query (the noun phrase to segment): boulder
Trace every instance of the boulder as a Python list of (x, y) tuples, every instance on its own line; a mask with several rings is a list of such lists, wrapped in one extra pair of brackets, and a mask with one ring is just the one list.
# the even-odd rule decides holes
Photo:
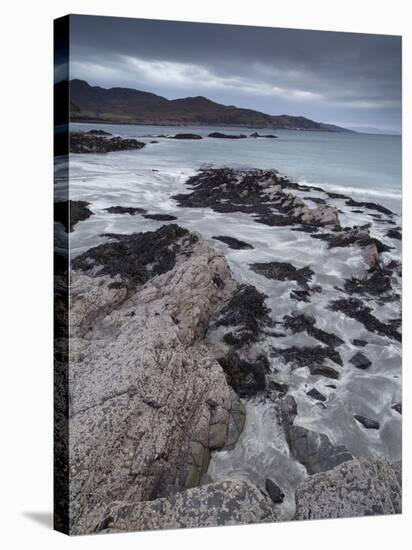
[(336, 468), (309, 477), (298, 486), (295, 497), (296, 505), (295, 520), (339, 518), (401, 513), (401, 489), (395, 471), (388, 461), (382, 460), (356, 459), (339, 464)]
[(358, 352), (349, 360), (356, 368), (363, 369), (363, 370), (369, 368), (372, 363), (363, 353), (359, 352)]
[(169, 139), (192, 140), (198, 140), (202, 139), (202, 136), (197, 134), (189, 133), (178, 133), (173, 136), (169, 136)]
[(380, 426), (378, 422), (367, 417), (360, 415), (354, 415), (354, 418), (367, 429), (379, 429)]
[(326, 397), (320, 392), (315, 388), (312, 388), (311, 390), (307, 392), (307, 395), (315, 400), (323, 402), (326, 401)]

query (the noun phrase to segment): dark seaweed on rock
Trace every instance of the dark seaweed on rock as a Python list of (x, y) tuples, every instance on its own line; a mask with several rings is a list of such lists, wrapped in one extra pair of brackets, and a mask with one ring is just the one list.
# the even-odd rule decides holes
[(326, 205), (321, 205), (311, 209), (302, 199), (288, 192), (284, 189), (299, 189), (309, 190), (313, 187), (299, 185), (279, 176), (275, 170), (236, 170), (227, 168), (201, 170), (186, 182), (193, 192), (186, 194), (178, 194), (173, 197), (181, 207), (202, 208), (208, 207), (220, 213), (240, 212), (255, 215), (257, 222), (272, 226), (299, 225), (339, 227), (339, 220), (336, 209)]
[(107, 212), (115, 214), (131, 214), (129, 215), (143, 214), (147, 212), (145, 209), (137, 207), (114, 206), (113, 206), (112, 206), (105, 209)]
[(242, 359), (236, 352), (230, 351), (225, 357), (218, 360), (225, 373), (228, 384), (233, 388), (240, 397), (251, 397), (259, 392), (264, 390), (266, 386), (266, 374), (269, 370), (269, 363), (265, 356), (261, 356), (254, 361), (249, 361)]
[(120, 137), (114, 137), (110, 138), (83, 132), (70, 134), (70, 153), (80, 153), (84, 154), (89, 153), (103, 153), (128, 150), (137, 150), (143, 148), (146, 144), (135, 139), (124, 139)]
[(350, 298), (348, 299), (340, 299), (332, 302), (329, 306), (331, 310), (343, 313), (349, 317), (359, 321), (365, 328), (371, 332), (376, 333), (382, 336), (386, 336), (397, 341), (401, 341), (401, 335), (398, 331), (399, 324), (398, 320), (392, 320), (387, 323), (383, 323), (372, 314), (372, 309), (364, 304), (361, 300), (354, 298)]
[(397, 228), (391, 228), (387, 231), (386, 235), (391, 238), (394, 239), (398, 240), (402, 240), (401, 230), (400, 227), (395, 227)]
[[(391, 279), (392, 272), (388, 269), (379, 267), (369, 269), (366, 275), (363, 279), (353, 278), (345, 280), (344, 289), (347, 293), (369, 294), (369, 295), (382, 297), (382, 295), (392, 290)], [(396, 299), (398, 297), (393, 295), (392, 299)]]
[[(59, 222), (64, 226), (66, 232), (72, 232), (74, 227), (79, 221), (84, 221), (94, 214), (88, 207), (90, 203), (83, 201), (65, 201), (56, 201), (54, 204), (54, 221)], [(70, 223), (69, 220), (69, 215), (70, 217)]]
[(258, 291), (254, 286), (243, 284), (236, 290), (228, 303), (220, 310), (218, 318), (215, 322), (216, 327), (223, 326), (237, 329), (233, 332), (226, 334), (224, 338), (226, 342), (239, 349), (244, 344), (256, 342), (264, 326), (270, 323), (269, 309), (265, 304), (266, 295)]
[[(319, 346), (309, 347), (310, 346), (298, 347), (294, 346), (285, 349), (273, 348), (273, 352), (272, 355), (280, 357), (287, 363), (291, 363), (294, 368), (309, 367), (311, 374), (323, 374), (332, 378), (338, 378), (338, 372), (324, 364), (324, 360), (328, 359), (341, 366), (343, 365), (340, 354), (332, 348)], [(328, 369), (323, 372), (316, 367)]]
[(128, 235), (114, 234), (106, 234), (112, 241), (95, 247), (76, 257), (72, 262), (73, 269), (78, 270), (88, 271), (94, 267), (100, 267), (94, 276), (108, 275), (112, 277), (120, 276), (124, 286), (133, 287), (143, 284), (152, 277), (169, 271), (175, 266), (177, 254), (191, 244), (196, 237), (192, 235), (186, 230), (175, 224), (163, 226), (156, 231)]
[(250, 264), (250, 268), (255, 272), (269, 279), (273, 279), (283, 281), (287, 281), (292, 280), (296, 282), (305, 289), (309, 288), (307, 284), (312, 277), (314, 273), (308, 265), (299, 269), (287, 262), (275, 262), (259, 263)]
[(346, 201), (346, 205), (348, 206), (355, 207), (362, 207), (367, 209), (376, 210), (376, 211), (389, 216), (393, 216), (394, 214), (392, 211), (385, 207), (379, 204), (371, 202), (361, 201), (357, 201), (353, 199), (348, 197)]
[(290, 330), (294, 333), (298, 333), (304, 331), (309, 335), (325, 344), (329, 347), (333, 348), (343, 344), (343, 340), (334, 334), (325, 331), (315, 326), (315, 319), (303, 314), (298, 314), (294, 315), (286, 315), (283, 319), (283, 325), (285, 328)]
[(212, 238), (216, 240), (218, 240), (228, 245), (229, 247), (230, 248), (238, 250), (245, 249), (253, 249), (253, 246), (245, 242), (235, 238), (228, 236), (213, 236)]
[(158, 213), (160, 214), (144, 214), (143, 217), (147, 219), (150, 219), (160, 221), (173, 221), (177, 219), (177, 217), (172, 215), (166, 214), (162, 214)]

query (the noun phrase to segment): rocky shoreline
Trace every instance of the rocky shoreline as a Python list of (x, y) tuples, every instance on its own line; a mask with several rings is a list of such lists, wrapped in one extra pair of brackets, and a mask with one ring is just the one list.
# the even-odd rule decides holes
[[(293, 519), (303, 519), (401, 513), (401, 486), (398, 465), (385, 460), (358, 456), (323, 433), (306, 428), (299, 423), (299, 406), (286, 384), (277, 379), (270, 364), (274, 358), (293, 369), (303, 369), (327, 382), (331, 393), (350, 363), (360, 374), (372, 365), (365, 351), (346, 358), (342, 351), (343, 338), (319, 326), (317, 318), (303, 309), (279, 318), (269, 306), (267, 296), (253, 285), (236, 280), (224, 255), (198, 235), (179, 225), (178, 216), (147, 214), (145, 208), (115, 205), (107, 209), (108, 213), (173, 222), (144, 233), (103, 235), (106, 241), (73, 259), (71, 278), (71, 314), (72, 354), (70, 376), (71, 531), (75, 534), (94, 532), (134, 530), (280, 521), (284, 493), (281, 485), (268, 478), (264, 487), (240, 480), (206, 483), (210, 454), (234, 450), (247, 420), (245, 403), (254, 398), (273, 402), (291, 457), (304, 467), (306, 476), (295, 492), (296, 511)], [(375, 238), (367, 226), (344, 227), (339, 208), (328, 201), (344, 201), (346, 206), (366, 210), (391, 224), (395, 214), (377, 203), (354, 201), (346, 195), (329, 193), (320, 188), (294, 183), (273, 170), (238, 170), (225, 168), (202, 170), (187, 181), (188, 192), (173, 196), (181, 208), (205, 208), (224, 213), (240, 212), (269, 227), (302, 231), (326, 248), (358, 250), (366, 264), (364, 274), (343, 280), (328, 308), (360, 322), (366, 330), (396, 344), (401, 340), (400, 319), (378, 319), (370, 303), (371, 298), (384, 304), (400, 300), (395, 286), (400, 276), (400, 265), (385, 260), (385, 253), (402, 234), (397, 226), (382, 240)], [(297, 286), (290, 294), (290, 302), (299, 305), (315, 302), (324, 289), (314, 281), (311, 266), (297, 268), (290, 262), (260, 261), (248, 265), (253, 272), (269, 281), (293, 281)], [(229, 236), (216, 235), (213, 239), (235, 250), (254, 250), (253, 244)], [(308, 399), (326, 409), (330, 398), (315, 386), (307, 390)], [(377, 420), (356, 413), (352, 420), (364, 429), (380, 429)], [(282, 339), (304, 334), (317, 344), (285, 346)], [(401, 403), (392, 403), (395, 414), (401, 414)], [(313, 191), (324, 193), (324, 198), (312, 196)], [(108, 140), (107, 135), (91, 137)], [(359, 339), (359, 347), (369, 344)]]

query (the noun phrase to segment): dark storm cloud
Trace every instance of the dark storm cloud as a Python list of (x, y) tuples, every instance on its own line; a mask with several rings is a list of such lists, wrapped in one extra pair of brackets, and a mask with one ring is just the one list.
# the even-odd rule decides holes
[(171, 98), (204, 95), (218, 102), (256, 109), (274, 114), (284, 113), (305, 116), (322, 121), (360, 128), (378, 127), (390, 131), (399, 131), (401, 123), (401, 38), (391, 36), (280, 29), (81, 16), (71, 16), (71, 78), (83, 78), (91, 84), (107, 87), (124, 86), (150, 91)]

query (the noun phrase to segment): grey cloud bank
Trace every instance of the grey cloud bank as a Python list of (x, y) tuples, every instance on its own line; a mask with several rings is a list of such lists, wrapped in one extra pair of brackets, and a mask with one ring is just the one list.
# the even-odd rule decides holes
[(71, 16), (70, 78), (84, 79), (92, 85), (107, 87), (129, 87), (152, 92), (170, 99), (201, 95), (221, 103), (250, 108), (275, 115), (283, 114), (298, 115), (367, 132), (379, 130), (391, 133), (401, 133), (401, 37), (392, 36), (192, 23), (86, 16)]

